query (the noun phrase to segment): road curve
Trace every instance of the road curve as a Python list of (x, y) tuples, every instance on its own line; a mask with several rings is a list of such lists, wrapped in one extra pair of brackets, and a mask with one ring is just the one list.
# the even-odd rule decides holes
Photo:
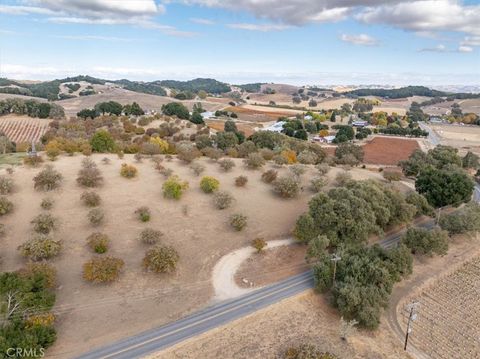
[[(109, 358), (122, 359), (139, 358), (151, 353), (168, 347), (249, 314), (289, 297), (293, 296), (313, 287), (314, 283), (312, 270), (298, 275), (294, 276), (279, 282), (259, 289), (243, 296), (220, 302), (205, 309), (192, 314), (182, 319), (111, 344), (82, 355), (77, 358), (81, 359), (90, 359)], [(379, 243), (383, 248), (391, 248), (400, 241), (403, 231), (390, 235)], [(430, 229), (434, 227), (434, 219), (421, 223), (416, 226)]]

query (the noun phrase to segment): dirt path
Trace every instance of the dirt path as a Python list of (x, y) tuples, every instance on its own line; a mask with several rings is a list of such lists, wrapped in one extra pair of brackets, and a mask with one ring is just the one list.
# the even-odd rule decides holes
[[(212, 281), (215, 295), (214, 299), (219, 301), (236, 297), (247, 293), (258, 288), (242, 288), (238, 286), (235, 280), (235, 274), (243, 262), (249, 258), (255, 251), (254, 247), (248, 246), (234, 251), (222, 257), (215, 266), (213, 270)], [(294, 243), (294, 239), (268, 240), (266, 249), (274, 248), (280, 246), (288, 245)]]
[[(392, 293), (388, 309), (385, 313), (388, 325), (393, 332), (397, 337), (399, 341), (404, 342), (405, 330), (404, 325), (399, 322), (399, 314), (407, 303), (408, 299), (421, 292), (424, 288), (440, 278), (448, 274), (453, 272), (470, 259), (480, 254), (480, 243), (468, 238), (457, 237), (452, 244), (448, 254), (444, 257), (424, 258), (416, 258), (415, 260), (413, 273), (409, 279), (405, 280), (395, 287)], [(427, 359), (428, 357), (410, 344), (407, 351), (416, 358)]]

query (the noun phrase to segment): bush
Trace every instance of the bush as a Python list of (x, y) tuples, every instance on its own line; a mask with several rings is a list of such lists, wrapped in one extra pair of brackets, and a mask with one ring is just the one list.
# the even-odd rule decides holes
[(245, 176), (239, 176), (235, 178), (235, 185), (238, 187), (243, 187), (247, 184), (248, 180), (249, 179)]
[(245, 158), (244, 162), (248, 168), (255, 169), (261, 168), (265, 163), (265, 159), (258, 153), (251, 153), (249, 154), (248, 154), (247, 158)]
[(36, 167), (42, 163), (43, 163), (43, 158), (40, 156), (36, 155), (32, 156), (28, 155), (29, 156), (24, 157), (23, 162), (24, 164), (29, 166)]
[(261, 148), (259, 152), (263, 158), (267, 161), (269, 161), (273, 159), (275, 154), (271, 149), (267, 148)]
[(110, 240), (108, 236), (102, 233), (96, 232), (87, 237), (87, 243), (91, 250), (98, 254), (102, 254), (107, 252), (109, 245)]
[(138, 172), (136, 167), (132, 165), (129, 165), (125, 163), (121, 165), (121, 169), (120, 172), (121, 176), (125, 177), (130, 179), (136, 177)]
[(29, 262), (23, 268), (18, 271), (20, 275), (25, 278), (35, 278), (39, 277), (43, 279), (44, 283), (47, 288), (53, 288), (56, 286), (57, 278), (57, 272), (54, 266), (48, 263), (44, 262), (34, 263), (36, 262)]
[(299, 177), (303, 175), (306, 171), (306, 169), (304, 165), (303, 165), (296, 164), (294, 165), (289, 166), (289, 170), (296, 176)]
[(325, 187), (328, 182), (326, 178), (324, 177), (316, 177), (311, 180), (311, 187), (313, 191), (313, 192), (317, 193), (319, 192)]
[(327, 174), (330, 170), (331, 168), (328, 164), (324, 163), (322, 163), (318, 165), (317, 164), (316, 168), (320, 175), (323, 176)]
[(180, 199), (186, 189), (188, 189), (188, 182), (184, 181), (184, 182), (181, 181), (178, 176), (172, 176), (167, 179), (162, 186), (163, 192), (164, 197), (166, 198), (178, 200)]
[(35, 232), (43, 234), (49, 234), (49, 233), (57, 228), (58, 223), (57, 219), (52, 216), (51, 214), (47, 213), (42, 213), (35, 217), (31, 222), (33, 224), (33, 228)]
[(63, 176), (50, 165), (46, 165), (44, 169), (40, 172), (33, 178), (34, 184), (34, 188), (38, 190), (49, 191), (53, 190), (60, 187), (61, 183), (63, 180)]
[(100, 171), (95, 163), (89, 158), (84, 158), (82, 161), (82, 169), (78, 172), (77, 183), (82, 186), (89, 187), (96, 187), (102, 183), (103, 179), (101, 175)]
[(99, 195), (95, 192), (93, 191), (89, 191), (87, 192), (82, 193), (81, 198), (81, 202), (82, 200), (83, 204), (89, 207), (95, 207), (101, 204), (101, 199)]
[(100, 208), (97, 208), (90, 210), (87, 215), (87, 217), (92, 226), (97, 226), (101, 225), (104, 221), (104, 217), (105, 217), (103, 210), (100, 209)]
[(5, 197), (0, 197), (0, 216), (6, 215), (6, 214), (10, 213), (13, 209), (13, 203)]
[(229, 193), (225, 191), (217, 191), (214, 195), (213, 200), (216, 208), (221, 210), (230, 207), (234, 200), (233, 196)]
[(384, 170), (383, 172), (383, 176), (387, 181), (391, 182), (396, 181), (400, 181), (400, 180), (402, 176), (401, 172), (389, 170)]
[(196, 176), (198, 176), (205, 171), (205, 166), (199, 163), (195, 162), (190, 165), (190, 169), (193, 171)]
[(343, 172), (338, 173), (335, 179), (337, 186), (345, 186), (348, 182), (352, 180), (352, 175), (349, 173), (345, 171)]
[(26, 242), (19, 247), (19, 249), (22, 255), (29, 258), (34, 261), (37, 261), (51, 258), (56, 256), (60, 253), (61, 249), (61, 241), (56, 241), (49, 237), (44, 235), (37, 235)]
[(140, 221), (144, 222), (148, 222), (150, 220), (151, 216), (150, 210), (148, 207), (144, 206), (142, 206), (135, 211), (135, 213)]
[(263, 173), (261, 179), (262, 177), (262, 181), (266, 183), (271, 183), (276, 180), (278, 173), (277, 171), (271, 169)]
[(257, 254), (258, 253), (262, 252), (265, 247), (267, 246), (267, 242), (262, 238), (257, 238), (253, 240), (252, 241), (251, 245), (257, 250)]
[(337, 357), (327, 352), (322, 352), (314, 346), (309, 344), (303, 344), (297, 347), (289, 347), (286, 351), (284, 355), (283, 359), (337, 359)]
[(297, 156), (297, 160), (302, 164), (307, 164), (305, 165), (312, 164), (316, 164), (318, 161), (318, 156), (313, 152), (308, 150), (304, 150)]
[(411, 250), (413, 254), (427, 255), (432, 256), (433, 254), (444, 255), (448, 252), (448, 232), (442, 230), (437, 228), (431, 231), (424, 228), (414, 228), (412, 227), (407, 230), (401, 241)]
[(90, 141), (90, 144), (94, 152), (99, 152), (104, 153), (109, 152), (113, 152), (115, 148), (115, 144), (114, 140), (112, 136), (108, 131), (104, 130), (100, 130), (95, 133)]
[(222, 150), (215, 148), (209, 147), (205, 147), (207, 148), (202, 149), (202, 153), (207, 157), (214, 161), (218, 160), (222, 157), (224, 156), (224, 152)]
[(162, 246), (158, 245), (153, 248), (147, 251), (145, 256), (143, 260), (143, 265), (145, 269), (152, 271), (156, 273), (168, 273), (173, 272), (176, 268), (179, 259), (179, 255), (173, 247), (167, 246)]
[(218, 162), (221, 169), (225, 171), (225, 172), (229, 172), (234, 166), (235, 168), (235, 163), (233, 160), (229, 159), (223, 159)]
[(299, 193), (301, 189), (300, 182), (298, 177), (294, 175), (286, 175), (288, 176), (281, 177), (274, 181), (273, 186), (273, 190), (283, 198), (291, 198), (296, 197)]
[(13, 181), (11, 178), (4, 176), (0, 176), (0, 194), (2, 195), (6, 195), (11, 193), (13, 189)]
[(247, 225), (247, 217), (243, 215), (239, 214), (235, 214), (230, 217), (230, 224), (232, 228), (236, 231), (242, 231)]
[(160, 231), (149, 228), (147, 228), (141, 231), (139, 239), (142, 243), (150, 245), (159, 243), (160, 239), (163, 235), (164, 234)]
[[(4, 224), (0, 224), (0, 238), (3, 238), (6, 234), (6, 229)], [(0, 258), (0, 264), (1, 262), (1, 256)]]
[(280, 166), (288, 164), (288, 159), (285, 157), (281, 155), (275, 155), (273, 158), (273, 160), (277, 166)]
[(105, 257), (97, 257), (85, 263), (83, 267), (83, 278), (89, 282), (98, 283), (114, 282), (119, 276), (122, 269), (124, 265), (124, 261), (121, 259), (109, 256)]
[(43, 198), (40, 204), (41, 208), (45, 210), (49, 210), (53, 207), (54, 203), (54, 200), (50, 198)]
[(216, 178), (208, 176), (206, 176), (201, 179), (200, 183), (200, 187), (204, 193), (211, 193), (217, 190), (218, 190), (220, 184), (218, 180)]

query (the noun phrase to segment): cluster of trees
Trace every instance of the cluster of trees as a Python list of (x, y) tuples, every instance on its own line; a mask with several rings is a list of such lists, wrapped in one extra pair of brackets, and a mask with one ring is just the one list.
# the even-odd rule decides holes
[(109, 114), (110, 115), (121, 115), (122, 113), (128, 116), (139, 116), (144, 115), (143, 109), (135, 102), (128, 104), (124, 106), (119, 103), (115, 101), (109, 101), (105, 102), (97, 103), (93, 109), (83, 109), (77, 113), (77, 116), (85, 119), (89, 118), (93, 119), (101, 115)]
[(307, 140), (308, 139), (308, 135), (306, 129), (305, 131), (304, 125), (302, 121), (298, 119), (294, 119), (296, 120), (286, 120), (282, 131), (285, 135), (299, 139), (303, 140)]
[(119, 85), (120, 85), (125, 89), (135, 92), (143, 93), (161, 96), (165, 96), (168, 94), (163, 87), (157, 83), (145, 82), (129, 81), (131, 80), (122, 79), (114, 82)]
[(411, 137), (426, 137), (428, 136), (428, 132), (421, 129), (421, 128), (417, 127), (413, 128), (407, 127), (405, 128), (397, 126), (390, 126), (385, 128), (380, 128), (379, 127), (378, 132), (384, 134), (400, 136)]
[(40, 102), (33, 100), (25, 100), (17, 98), (12, 98), (0, 101), (0, 115), (6, 115), (12, 113), (20, 115), (27, 115), (31, 117), (61, 119), (65, 117), (64, 109), (60, 106), (52, 103), (44, 102)]
[(407, 113), (407, 117), (409, 121), (414, 122), (424, 121), (429, 117), (423, 111), (419, 103), (413, 101), (408, 112)]
[(162, 113), (168, 116), (175, 116), (181, 119), (188, 120), (193, 123), (198, 124), (204, 124), (203, 116), (201, 115), (204, 111), (200, 103), (194, 105), (191, 116), (187, 107), (181, 103), (177, 102), (172, 102), (162, 106)]
[(427, 153), (417, 149), (407, 160), (399, 162), (405, 176), (411, 176), (416, 177), (415, 185), (418, 192), (424, 195), (430, 204), (436, 207), (451, 205), (457, 206), (470, 200), (474, 187), (473, 181), (463, 168), (477, 169), (479, 160), (477, 156), (470, 152), (462, 159), (458, 154), (458, 150), (448, 146), (438, 146)]
[(18, 272), (8, 272), (0, 273), (0, 301), (2, 305), (0, 309), (0, 352), (5, 354), (9, 348), (15, 348), (19, 347), (29, 349), (36, 353), (36, 356), (42, 356), (43, 351), (54, 343), (56, 339), (56, 332), (53, 325), (54, 316), (50, 311), (55, 302), (55, 294), (53, 290), (56, 274), (54, 269), (47, 264), (31, 264)]
[(265, 83), (249, 83), (251, 84), (235, 85), (235, 86), (240, 88), (246, 92), (249, 93), (256, 93), (260, 92), (261, 88), (261, 86)]
[(378, 105), (379, 105), (379, 101), (377, 100), (372, 100), (361, 98), (359, 98), (354, 102), (353, 107), (353, 111), (354, 111), (358, 113), (369, 112), (373, 110), (373, 106)]
[(354, 139), (355, 135), (355, 131), (352, 126), (346, 125), (335, 125), (331, 127), (337, 130), (337, 132), (334, 140), (332, 141), (335, 143), (342, 143), (350, 141)]
[(152, 83), (165, 87), (179, 91), (197, 93), (202, 90), (208, 93), (219, 94), (226, 93), (230, 91), (230, 87), (228, 84), (218, 81), (214, 79), (206, 78), (198, 78), (193, 80), (185, 81), (166, 80), (160, 81), (156, 81)]
[(391, 98), (393, 99), (410, 97), (415, 96), (433, 97), (468, 98), (478, 98), (480, 94), (471, 94), (463, 93), (453, 94), (441, 91), (431, 89), (427, 87), (421, 86), (409, 86), (396, 89), (359, 89), (348, 92), (345, 94), (352, 96), (376, 96), (386, 98)]

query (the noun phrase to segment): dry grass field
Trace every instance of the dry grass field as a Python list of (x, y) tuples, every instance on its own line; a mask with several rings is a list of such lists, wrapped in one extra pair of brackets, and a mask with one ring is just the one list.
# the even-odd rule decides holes
[[(134, 163), (132, 156), (127, 155), (122, 160), (110, 154), (111, 164), (101, 164), (102, 155), (91, 156), (103, 173), (104, 183), (98, 190), (106, 216), (106, 223), (97, 228), (90, 225), (86, 217), (89, 209), (80, 203), (80, 196), (85, 190), (77, 185), (76, 178), (83, 156), (62, 157), (53, 163), (54, 167), (64, 175), (64, 182), (59, 190), (47, 194), (34, 190), (32, 179), (41, 168), (17, 167), (13, 175), (15, 189), (10, 198), (14, 205), (13, 213), (3, 217), (2, 222), (6, 227), (6, 236), (0, 241), (1, 269), (7, 271), (19, 269), (26, 263), (16, 248), (32, 236), (31, 220), (41, 212), (40, 201), (49, 196), (55, 203), (51, 212), (61, 223), (54, 236), (63, 242), (62, 254), (51, 262), (58, 269), (59, 283), (54, 311), (57, 317), (58, 340), (48, 353), (53, 358), (67, 358), (87, 350), (171, 321), (209, 304), (212, 294), (211, 279), (212, 269), (219, 258), (235, 249), (249, 245), (253, 238), (262, 237), (267, 240), (281, 238), (289, 235), (297, 218), (304, 210), (313, 193), (306, 189), (297, 199), (283, 200), (273, 193), (270, 186), (261, 181), (261, 171), (246, 170), (240, 159), (236, 160), (237, 166), (229, 173), (222, 172), (217, 164), (205, 159), (197, 160), (206, 166), (205, 175), (213, 175), (219, 179), (221, 188), (230, 192), (237, 199), (231, 208), (221, 211), (214, 208), (211, 196), (203, 193), (199, 188), (200, 178), (195, 176), (190, 168), (176, 159), (163, 163), (191, 185), (180, 201), (163, 199), (161, 186), (166, 179), (155, 170), (152, 161), (146, 160), (136, 165), (139, 171), (138, 178), (128, 180), (119, 175), (121, 163)], [(97, 230), (108, 234), (112, 240), (110, 253), (125, 260), (125, 267), (119, 281), (109, 285), (93, 285), (82, 280), (82, 264), (94, 256), (86, 245), (86, 237)], [(174, 246), (180, 255), (178, 270), (173, 275), (156, 275), (142, 270), (141, 262), (147, 248), (137, 240), (140, 231), (148, 226), (163, 231), (162, 243)], [(248, 216), (248, 226), (243, 232), (234, 232), (227, 223), (232, 213), (242, 213)], [(147, 224), (141, 223), (133, 214), (139, 206), (148, 206), (152, 212), (152, 220)], [(355, 168), (352, 172), (355, 179), (380, 178), (379, 174)], [(248, 176), (250, 182), (243, 188), (234, 186), (234, 178), (240, 174)], [(312, 167), (303, 177), (305, 189), (316, 172)], [(342, 169), (336, 168), (331, 171), (332, 176)], [(289, 169), (283, 168), (278, 171), (284, 173)], [(270, 208), (277, 208), (273, 214)]]
[(209, 111), (213, 111), (224, 108), (226, 106), (222, 103), (206, 101), (194, 101), (196, 100), (181, 101), (166, 97), (139, 93), (115, 87), (116, 88), (110, 88), (101, 93), (91, 95), (56, 101), (56, 103), (64, 107), (67, 117), (71, 116), (75, 116), (77, 112), (84, 108), (93, 108), (97, 103), (107, 101), (117, 101), (123, 105), (131, 103), (135, 101), (146, 111), (154, 110), (160, 112), (163, 104), (176, 101), (181, 102), (191, 110), (195, 103), (201, 102), (204, 109)]
[(32, 118), (27, 116), (8, 115), (0, 117), (0, 131), (5, 133), (8, 138), (15, 143), (28, 142), (35, 141), (33, 142), (38, 142), (43, 135), (48, 130), (48, 126), (51, 120), (47, 119)]
[(429, 125), (436, 133), (440, 140), (440, 144), (445, 145), (451, 146), (459, 149), (463, 153), (469, 150), (475, 153), (480, 154), (480, 126), (474, 126), (446, 125)]

